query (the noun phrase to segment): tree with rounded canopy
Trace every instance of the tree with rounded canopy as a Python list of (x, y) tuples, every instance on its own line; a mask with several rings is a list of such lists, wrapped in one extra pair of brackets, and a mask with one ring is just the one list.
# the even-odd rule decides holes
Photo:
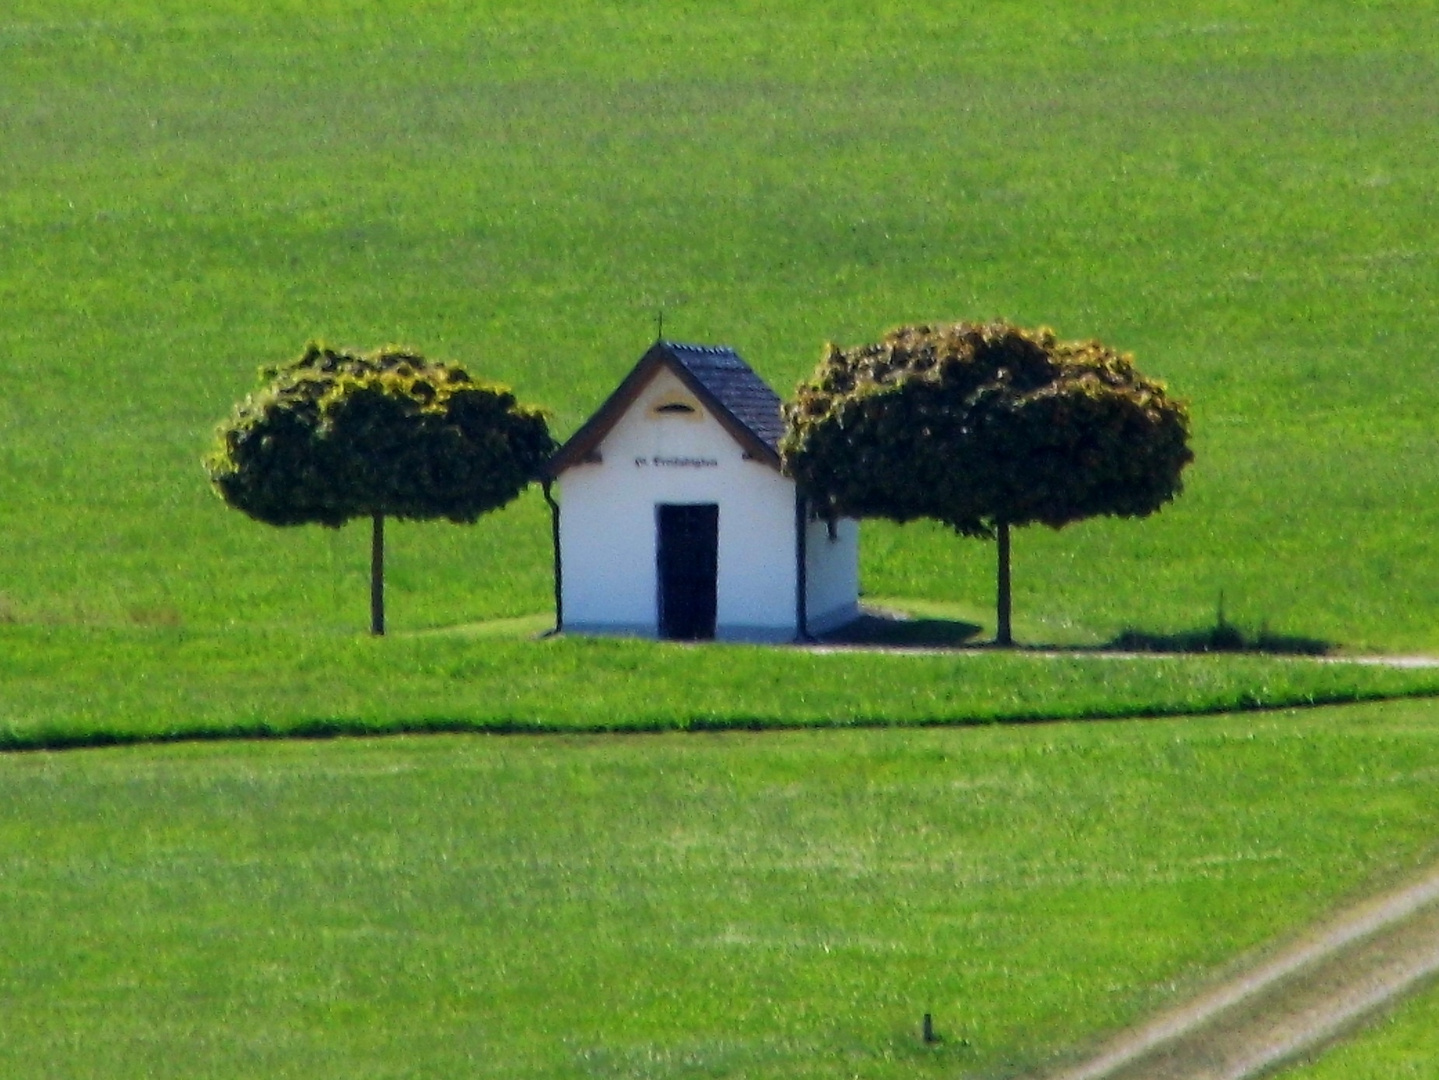
[(780, 446), (785, 470), (824, 516), (879, 517), (901, 522), (924, 518), (938, 520), (967, 536), (998, 539), (996, 643), (1011, 645), (1010, 528), (1039, 522), (1056, 529), (1096, 515), (1146, 517), (1182, 491), (1181, 471), (1191, 460), (1188, 410), (1159, 383), (1136, 372), (1131, 358), (1097, 342), (1059, 342), (1049, 329), (1029, 330), (998, 321), (985, 324), (921, 325), (894, 329), (878, 342), (845, 350), (829, 344), (812, 378), (798, 387), (795, 400), (785, 406), (786, 433)]
[(213, 486), (227, 504), (264, 523), (280, 526), (314, 523), (336, 528), (354, 518), (371, 518), (371, 633), (384, 634), (384, 518), (441, 519), (466, 524), (516, 498), (556, 448), (542, 410), (519, 404), (507, 388), (477, 381), (463, 370), (395, 347), (360, 356), (311, 343), (295, 362), (260, 370), (266, 385), (243, 400), (217, 431), (217, 443), (203, 461)]

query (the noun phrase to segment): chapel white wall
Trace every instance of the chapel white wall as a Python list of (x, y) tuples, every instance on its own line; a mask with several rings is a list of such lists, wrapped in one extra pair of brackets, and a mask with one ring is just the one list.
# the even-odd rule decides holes
[[(706, 410), (696, 420), (681, 416), (652, 416), (649, 409), (660, 400), (689, 393), (674, 373), (661, 368), (599, 445), (600, 463), (574, 465), (561, 475), (562, 596), (566, 629), (656, 635), (658, 631), (656, 564), (656, 506), (665, 503), (714, 503), (719, 504), (717, 637), (786, 639), (793, 634), (795, 613), (794, 485), (768, 465), (745, 459), (742, 447)], [(714, 461), (703, 467), (654, 464), (657, 458)]]

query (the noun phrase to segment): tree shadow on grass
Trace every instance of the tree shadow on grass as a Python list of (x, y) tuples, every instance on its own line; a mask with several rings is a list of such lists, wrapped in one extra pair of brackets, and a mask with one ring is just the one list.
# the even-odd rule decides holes
[[(1098, 645), (1048, 645), (1024, 642), (1016, 647), (1023, 651), (1091, 653), (1120, 652), (1134, 653), (1201, 654), (1227, 653), (1303, 656), (1325, 656), (1336, 650), (1337, 643), (1311, 637), (1273, 633), (1266, 626), (1253, 634), (1221, 618), (1213, 626), (1167, 633), (1128, 628), (1108, 642)], [(984, 627), (964, 620), (928, 617), (913, 617), (897, 612), (866, 608), (857, 620), (819, 638), (823, 644), (886, 648), (961, 649), (970, 650), (996, 647), (989, 640), (976, 640)]]
[(1264, 628), (1252, 634), (1222, 619), (1209, 627), (1170, 633), (1156, 633), (1127, 628), (1102, 649), (1115, 651), (1168, 653), (1247, 653), (1276, 655), (1321, 656), (1330, 654), (1337, 647), (1336, 643), (1305, 636), (1278, 634)]

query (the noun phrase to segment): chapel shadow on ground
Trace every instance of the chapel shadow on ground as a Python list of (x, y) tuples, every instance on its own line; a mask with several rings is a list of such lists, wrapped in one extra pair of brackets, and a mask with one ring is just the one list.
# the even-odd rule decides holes
[(956, 648), (976, 644), (973, 639), (982, 631), (981, 625), (957, 619), (910, 617), (881, 611), (865, 610), (858, 618), (831, 633), (821, 635), (820, 640), (827, 644), (906, 648)]

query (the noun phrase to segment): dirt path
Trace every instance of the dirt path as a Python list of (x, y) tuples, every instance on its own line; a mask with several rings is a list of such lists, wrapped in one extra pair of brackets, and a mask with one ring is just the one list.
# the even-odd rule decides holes
[(801, 651), (817, 654), (854, 653), (925, 656), (975, 654), (993, 652), (1005, 655), (1020, 655), (1064, 659), (1079, 657), (1120, 660), (1171, 660), (1201, 656), (1220, 657), (1227, 656), (1270, 657), (1304, 663), (1348, 664), (1406, 669), (1423, 669), (1439, 667), (1439, 656), (1417, 655), (1339, 655), (1317, 656), (1263, 653), (1259, 652), (1141, 652), (1082, 647), (1066, 649), (1024, 648), (1008, 651), (999, 650), (983, 645), (946, 646), (858, 643), (824, 641), (790, 646)]
[(1439, 971), (1439, 869), (1416, 883), (1361, 904), (1324, 923), (1275, 956), (1143, 1026), (1121, 1034), (1092, 1057), (1076, 1065), (1046, 1074), (1046, 1080), (1250, 1080), (1339, 1036), (1384, 1005), (1413, 990)]

